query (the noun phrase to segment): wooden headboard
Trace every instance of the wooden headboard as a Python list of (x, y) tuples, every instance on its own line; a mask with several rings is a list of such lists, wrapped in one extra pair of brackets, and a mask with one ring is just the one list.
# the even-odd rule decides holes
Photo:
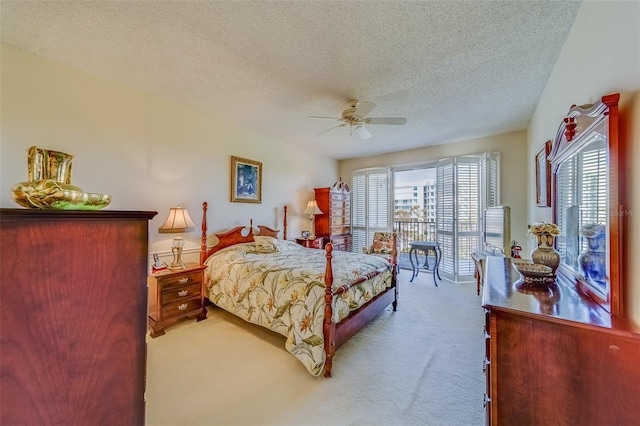
[[(201, 228), (202, 232), (201, 239), (200, 264), (203, 264), (206, 259), (214, 253), (227, 247), (237, 244), (250, 242), (254, 242), (253, 221), (251, 218), (250, 223), (245, 235), (243, 231), (247, 228), (242, 226), (233, 228), (223, 233), (219, 233), (213, 234), (219, 239), (218, 243), (210, 248), (207, 247), (207, 222), (206, 215), (208, 206), (208, 202), (203, 202), (203, 207), (202, 224)], [(258, 225), (259, 231), (258, 235), (278, 238), (279, 231), (264, 225)], [(283, 239), (286, 240), (287, 232), (287, 207), (284, 205), (283, 234)]]

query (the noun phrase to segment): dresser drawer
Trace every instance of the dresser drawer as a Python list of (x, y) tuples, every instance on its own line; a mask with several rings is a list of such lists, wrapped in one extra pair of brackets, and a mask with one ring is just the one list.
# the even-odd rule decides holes
[(195, 283), (200, 283), (202, 279), (202, 275), (200, 271), (188, 274), (175, 275), (163, 277), (159, 280), (163, 291), (173, 288), (183, 287), (188, 286)]
[[(351, 233), (351, 229), (350, 226), (331, 226), (331, 233), (332, 235), (349, 234)], [(333, 241), (334, 237), (332, 237)]]
[(350, 236), (332, 236), (331, 239), (331, 241), (334, 246), (337, 245), (345, 245), (349, 243), (350, 241)]
[(182, 286), (170, 288), (165, 288), (161, 295), (161, 305), (165, 305), (173, 302), (178, 300), (190, 298), (201, 295), (201, 285), (198, 281), (198, 283), (194, 283), (188, 286)]
[(330, 209), (344, 209), (348, 210), (350, 206), (350, 202), (347, 200), (331, 200), (330, 205)]
[(202, 308), (201, 301), (200, 297), (196, 298), (177, 301), (173, 303), (161, 307), (161, 317), (163, 318), (174, 317), (184, 313), (193, 313), (194, 310), (198, 310)]
[(349, 225), (350, 221), (349, 217), (347, 216), (335, 216), (331, 217), (331, 226), (348, 225)]

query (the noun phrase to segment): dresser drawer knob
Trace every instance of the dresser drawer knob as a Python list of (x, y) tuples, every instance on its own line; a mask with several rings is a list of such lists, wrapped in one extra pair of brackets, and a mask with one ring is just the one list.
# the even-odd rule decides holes
[(178, 282), (181, 284), (185, 284), (185, 283), (189, 282), (189, 278), (187, 277), (183, 277), (185, 278), (180, 278)]
[(188, 290), (181, 290), (183, 291), (178, 291), (178, 296), (183, 297), (187, 295), (188, 295)]
[(182, 304), (178, 306), (178, 310), (182, 311), (187, 309), (188, 307), (188, 303), (183, 303), (185, 304)]

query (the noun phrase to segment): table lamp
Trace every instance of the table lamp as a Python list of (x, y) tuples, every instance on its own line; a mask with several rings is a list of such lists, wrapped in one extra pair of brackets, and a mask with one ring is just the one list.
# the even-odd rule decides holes
[[(181, 207), (176, 207), (174, 208), (170, 208), (169, 214), (163, 225), (158, 229), (159, 233), (169, 233), (180, 234), (184, 232), (188, 232), (194, 230), (196, 226), (190, 217), (187, 210)], [(182, 252), (184, 245), (184, 241), (181, 235), (177, 235), (173, 240), (172, 251), (174, 259), (169, 268), (173, 270), (186, 268), (181, 259)]]
[(314, 238), (315, 237), (315, 233), (312, 224), (315, 215), (322, 214), (324, 213), (319, 209), (319, 208), (316, 200), (312, 200), (310, 201), (309, 201), (306, 208), (303, 213), (309, 215), (309, 220), (310, 224), (309, 226), (310, 238)]

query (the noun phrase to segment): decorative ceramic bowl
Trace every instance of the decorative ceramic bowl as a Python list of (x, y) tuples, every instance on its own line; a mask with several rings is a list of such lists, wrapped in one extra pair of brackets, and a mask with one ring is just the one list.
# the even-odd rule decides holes
[(548, 266), (540, 264), (528, 263), (513, 263), (514, 270), (516, 269), (525, 281), (530, 280), (540, 280), (553, 278), (552, 272), (552, 268)]
[(29, 208), (64, 210), (98, 210), (107, 206), (111, 200), (111, 196), (106, 194), (88, 193), (83, 192), (79, 187), (48, 179), (31, 182), (21, 182), (15, 185), (11, 189), (11, 196), (16, 203), (24, 207)]

